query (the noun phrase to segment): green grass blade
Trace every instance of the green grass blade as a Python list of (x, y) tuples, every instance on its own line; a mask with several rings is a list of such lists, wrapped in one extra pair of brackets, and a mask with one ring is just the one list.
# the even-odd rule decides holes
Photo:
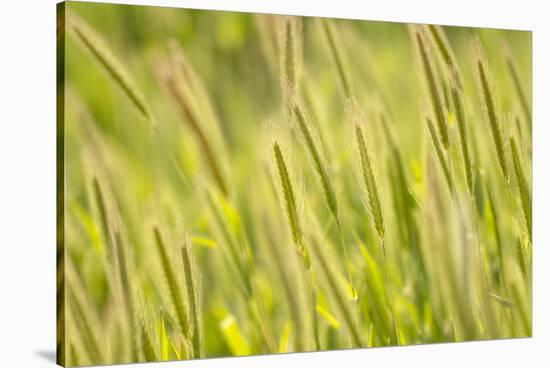
[(160, 256), (164, 275), (168, 283), (170, 296), (175, 309), (181, 333), (187, 338), (189, 339), (191, 336), (189, 325), (189, 320), (183, 297), (181, 294), (181, 288), (176, 278), (176, 273), (170, 260), (171, 259), (162, 237), (160, 231), (156, 226), (153, 228), (155, 244), (156, 243), (158, 252)]

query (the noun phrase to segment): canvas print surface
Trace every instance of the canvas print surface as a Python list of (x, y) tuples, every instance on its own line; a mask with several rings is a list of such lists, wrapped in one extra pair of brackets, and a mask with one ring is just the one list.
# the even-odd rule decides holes
[(345, 349), (525, 337), (531, 336), (531, 123), (531, 32), (152, 7), (69, 2), (58, 5), (57, 129), (58, 177), (58, 363), (77, 366)]

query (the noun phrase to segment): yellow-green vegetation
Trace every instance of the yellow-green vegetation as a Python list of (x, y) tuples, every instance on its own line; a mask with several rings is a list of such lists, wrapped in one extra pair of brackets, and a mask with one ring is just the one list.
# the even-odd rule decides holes
[(58, 88), (60, 185), (59, 220), (59, 361), (68, 366), (386, 346), (531, 336), (531, 34), (527, 32), (418, 25), (70, 2), (60, 7)]

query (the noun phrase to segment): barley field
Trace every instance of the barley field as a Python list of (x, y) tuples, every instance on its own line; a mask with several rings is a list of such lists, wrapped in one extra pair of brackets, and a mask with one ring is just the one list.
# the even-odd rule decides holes
[(58, 5), (58, 66), (57, 75), (58, 133), (58, 363), (71, 366), (188, 359), (527, 337), (532, 335), (531, 306), (532, 219), (531, 214), (531, 32), (148, 7), (69, 2)]

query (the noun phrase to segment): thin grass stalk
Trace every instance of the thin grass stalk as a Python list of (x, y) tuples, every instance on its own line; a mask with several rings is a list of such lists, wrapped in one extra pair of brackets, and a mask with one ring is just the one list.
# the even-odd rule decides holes
[(117, 252), (119, 276), (122, 292), (124, 305), (130, 337), (130, 346), (132, 354), (132, 360), (137, 360), (138, 354), (135, 338), (135, 328), (134, 313), (132, 299), (132, 286), (128, 276), (127, 264), (124, 246), (119, 232), (115, 232), (115, 241)]
[(289, 271), (283, 262), (283, 258), (281, 253), (277, 246), (268, 241), (272, 254), (273, 252), (273, 259), (279, 275), (285, 296), (287, 297), (285, 299), (288, 303), (288, 310), (292, 321), (294, 322), (296, 334), (296, 351), (303, 351), (306, 346), (304, 339), (305, 323), (301, 304), (300, 303), (297, 298), (296, 287), (295, 283), (290, 278)]
[(157, 353), (155, 351), (154, 345), (150, 334), (147, 330), (144, 324), (142, 324), (141, 332), (142, 342), (142, 351), (146, 362), (154, 362), (158, 361)]
[[(265, 344), (265, 348), (268, 353), (273, 353), (277, 351), (277, 345), (274, 338), (272, 329), (270, 323), (270, 319), (267, 311), (266, 304), (265, 300), (261, 298), (260, 288), (254, 288), (254, 296), (253, 296), (257, 312), (257, 319), (261, 329)], [(253, 305), (249, 308), (253, 309)]]
[(509, 178), (508, 169), (506, 161), (505, 151), (498, 114), (496, 107), (496, 103), (494, 93), (490, 83), (490, 77), (488, 68), (484, 53), (483, 52), (481, 43), (479, 39), (475, 39), (474, 44), (475, 60), (476, 72), (478, 80), (478, 87), (483, 98), (483, 106), (491, 131), (497, 155), (498, 162), (506, 182), (509, 182)]
[(175, 272), (172, 266), (169, 255), (159, 229), (155, 226), (153, 229), (155, 241), (161, 260), (163, 272), (168, 283), (170, 295), (175, 308), (176, 314), (181, 332), (186, 338), (190, 340), (191, 336), (189, 325), (189, 318), (185, 307), (183, 298), (181, 294), (180, 287), (177, 281)]
[(73, 14), (67, 18), (67, 25), (73, 30), (75, 35), (98, 62), (102, 68), (115, 82), (119, 86), (135, 107), (153, 126), (156, 126), (156, 122), (151, 110), (141, 92), (136, 86), (133, 80), (104, 42), (95, 30), (94, 30), (81, 19)]
[[(419, 234), (414, 214), (415, 204), (414, 199), (408, 190), (408, 185), (401, 159), (399, 152), (393, 152), (393, 160), (388, 158), (387, 164), (390, 169), (390, 177), (391, 189), (394, 199), (394, 211), (399, 216), (402, 244), (407, 245), (407, 251), (411, 251), (411, 255), (417, 265), (420, 274), (414, 278), (414, 300), (417, 307), (420, 312), (420, 318), (423, 319), (428, 314), (423, 305), (430, 292), (427, 287), (428, 279), (424, 257), (420, 248), (419, 239)], [(387, 136), (390, 143), (390, 147), (395, 144), (391, 136)], [(389, 128), (385, 126), (386, 135), (390, 135)]]
[(67, 103), (66, 92), (67, 87), (66, 78), (66, 31), (66, 5), (64, 1), (56, 4), (56, 137), (56, 254), (56, 364), (65, 366), (67, 357), (66, 314), (66, 275), (65, 262), (67, 245), (65, 241), (66, 217), (65, 218), (66, 168), (65, 145), (66, 140), (65, 125), (67, 121), (65, 112)]
[(248, 242), (245, 235), (241, 234), (242, 229), (234, 229), (228, 222), (225, 211), (231, 205), (221, 196), (217, 196), (217, 192), (211, 190), (207, 196), (208, 205), (211, 209), (217, 229), (220, 231), (223, 241), (227, 245), (226, 249), (228, 262), (236, 269), (237, 276), (240, 281), (242, 296), (248, 308), (247, 312), (254, 319), (262, 333), (268, 351), (273, 351), (275, 350), (267, 317), (265, 313), (262, 313), (263, 301), (257, 297), (259, 293), (252, 285), (255, 273), (255, 268)]
[(441, 168), (448, 188), (450, 193), (453, 195), (454, 191), (450, 172), (443, 150), (440, 145), (435, 128), (432, 121), (429, 117), (426, 117), (426, 122), (433, 145), (436, 152), (437, 157), (439, 164)]
[(519, 116), (514, 116), (514, 122), (516, 129), (518, 137), (518, 141), (522, 144), (525, 142), (525, 138), (521, 122), (521, 118), (520, 120)]
[(189, 241), (186, 238), (181, 249), (184, 271), (185, 281), (187, 294), (187, 298), (189, 302), (190, 313), (193, 328), (192, 339), (193, 354), (195, 358), (203, 358), (202, 347), (202, 329), (200, 315), (200, 299), (201, 291), (195, 262)]
[[(302, 304), (298, 300), (298, 295), (296, 292), (297, 285), (290, 277), (289, 262), (285, 262), (285, 255), (284, 248), (275, 243), (274, 241), (268, 240), (266, 243), (270, 258), (274, 263), (277, 276), (278, 275), (282, 288), (284, 296), (284, 300), (287, 305), (292, 324), (295, 328), (296, 334), (295, 340), (296, 344), (296, 351), (303, 351), (306, 346), (304, 335), (306, 324), (302, 308)], [(275, 185), (271, 188), (276, 190), (276, 184), (275, 180), (271, 180), (270, 183)], [(267, 223), (262, 224), (267, 227)], [(265, 236), (265, 232), (261, 233)], [(303, 265), (303, 261), (299, 263)]]
[(352, 347), (359, 347), (363, 346), (361, 335), (358, 328), (355, 323), (352, 313), (346, 305), (344, 301), (346, 298), (341, 292), (338, 282), (333, 273), (328, 263), (319, 248), (319, 245), (310, 247), (317, 259), (321, 269), (320, 273), (324, 275), (330, 290), (334, 297), (336, 307), (338, 308), (351, 335)]
[(512, 154), (514, 169), (517, 181), (518, 188), (520, 195), (520, 200), (525, 220), (526, 225), (530, 241), (532, 238), (532, 228), (531, 205), (531, 197), (529, 189), (522, 165), (520, 160), (518, 148), (514, 137), (512, 136), (510, 139), (510, 143), (512, 150)]
[(317, 299), (318, 301), (317, 293), (317, 289), (315, 285), (314, 275), (313, 272), (308, 272), (308, 276), (310, 277), (310, 285), (311, 283), (310, 292), (310, 299), (311, 309), (310, 314), (311, 312), (312, 319), (314, 338), (314, 342), (315, 350), (318, 351), (322, 350), (321, 347), (320, 337), (319, 326), (317, 311)]
[[(490, 283), (487, 269), (485, 263), (485, 252), (482, 245), (478, 221), (474, 220), (472, 225), (475, 232), (475, 237), (474, 239), (478, 253), (477, 257), (480, 276), (481, 293), (480, 306), (482, 310), (488, 336), (495, 336), (497, 329), (497, 323), (493, 313), (491, 301), (492, 297), (491, 292), (492, 287)], [(495, 221), (494, 226), (497, 239), (497, 252), (502, 252), (502, 245), (500, 242), (500, 235), (496, 215), (494, 216)], [(475, 335), (472, 325), (471, 317), (468, 315), (468, 328), (467, 339), (473, 339)], [(476, 210), (474, 199), (469, 202), (472, 217), (475, 218)], [(502, 274), (499, 281), (503, 286), (505, 282), (505, 276)], [(498, 265), (503, 269), (504, 262)], [(459, 295), (456, 300), (460, 300)], [(463, 242), (467, 241), (465, 238)]]
[(132, 306), (132, 298), (131, 294), (132, 290), (129, 280), (125, 252), (123, 243), (119, 232), (112, 229), (104, 194), (98, 179), (94, 177), (92, 182), (93, 186), (95, 200), (99, 211), (102, 230), (104, 238), (108, 248), (111, 271), (115, 272), (114, 280), (116, 287), (120, 288), (123, 305), (125, 309), (130, 339), (130, 346), (132, 353), (132, 357), (137, 358), (137, 350), (134, 339), (134, 314)]
[(335, 33), (330, 20), (325, 18), (321, 18), (320, 20), (322, 28), (328, 42), (328, 45), (335, 64), (337, 70), (337, 74), (339, 78), (344, 91), (345, 97), (349, 99), (352, 95), (349, 81), (344, 64), (343, 57), (341, 52), (339, 46)]
[(222, 234), (223, 240), (227, 246), (227, 249), (230, 261), (236, 269), (238, 277), (241, 281), (241, 290), (245, 299), (250, 297), (252, 294), (252, 290), (249, 277), (250, 269), (249, 270), (250, 263), (242, 259), (242, 258), (237, 241), (231, 232), (224, 218), (223, 210), (216, 204), (216, 200), (214, 192), (210, 192), (207, 196), (208, 204), (214, 216), (214, 219), (218, 228)]
[(404, 208), (403, 214), (405, 219), (409, 244), (417, 249), (418, 254), (421, 260), (421, 268), (425, 271), (424, 261), (422, 259), (422, 255), (419, 248), (419, 237), (418, 230), (413, 211), (417, 204), (416, 200), (410, 190), (410, 185), (407, 177), (404, 163), (398, 144), (394, 135), (390, 129), (389, 123), (383, 114), (381, 118), (383, 129), (393, 158), (393, 162), (390, 167), (394, 168), (396, 180), (400, 188), (400, 196), (399, 196)]
[(520, 237), (518, 237), (516, 241), (516, 256), (519, 267), (522, 275), (524, 279), (527, 277), (527, 268), (525, 258), (525, 252), (522, 245)]
[(445, 150), (449, 149), (450, 141), (446, 120), (439, 90), (436, 80), (436, 75), (427, 49), (422, 35), (419, 30), (415, 30), (415, 37), (425, 80), (428, 90), (433, 113), (436, 121), (442, 145)]
[[(481, 288), (482, 292), (481, 305), (485, 314), (485, 320), (487, 323), (489, 332), (495, 331), (495, 320), (491, 310), (491, 305), (490, 301), (491, 293), (491, 288), (484, 261), (484, 250), (481, 245), (479, 226), (476, 220), (469, 224), (472, 226), (475, 234), (473, 241), (476, 245), (479, 271), (481, 275)], [(462, 318), (466, 326), (466, 339), (472, 339), (475, 337), (475, 324), (471, 315), (466, 312), (467, 307), (462, 307)], [(461, 210), (458, 208), (459, 217), (461, 226), (460, 233), (462, 237), (461, 242), (464, 247), (471, 239), (465, 235), (468, 231), (468, 227), (464, 213), (465, 208)], [(469, 204), (469, 209), (472, 216), (470, 217), (475, 219), (476, 211), (474, 201), (470, 199)], [(463, 269), (464, 285), (470, 285), (467, 281), (469, 277), (467, 269)], [(469, 294), (465, 305), (471, 304), (470, 300), (471, 296)], [(465, 246), (463, 254), (467, 254)], [(461, 300), (460, 296), (457, 296), (457, 300)]]
[[(532, 315), (528, 311), (524, 304), (525, 298), (526, 300), (525, 296), (520, 295), (520, 291), (518, 289), (518, 284), (514, 283), (511, 289), (513, 296), (516, 301), (517, 308), (519, 313), (521, 322), (527, 337), (532, 337)], [(527, 298), (531, 299), (530, 297)]]
[(500, 233), (501, 233), (499, 222), (499, 218), (492, 192), (490, 190), (488, 186), (486, 186), (486, 191), (489, 201), (489, 205), (491, 212), (493, 220), (493, 229), (496, 241), (498, 258), (499, 268), (499, 277), (498, 279), (501, 285), (501, 286), (505, 286), (506, 282), (505, 277), (504, 256), (503, 251), (503, 245)]
[[(467, 231), (464, 227), (465, 223), (459, 218), (451, 218), (451, 214), (455, 213), (460, 202), (449, 202), (443, 195), (440, 182), (437, 176), (433, 156), (429, 155), (427, 179), (429, 198), (426, 221), (425, 226), (433, 226), (432, 230), (426, 233), (430, 237), (426, 240), (437, 245), (432, 251), (436, 253), (438, 257), (436, 262), (440, 265), (435, 266), (433, 276), (438, 279), (437, 281), (441, 290), (442, 303), (446, 304), (451, 301), (450, 305), (445, 305), (442, 312), (454, 314), (453, 318), (463, 324), (467, 336), (475, 336), (471, 315), (472, 309), (465, 296), (467, 281), (470, 275), (458, 268), (454, 260), (453, 249), (449, 246), (454, 240), (447, 235), (452, 231), (452, 224), (456, 222), (464, 226), (458, 232), (462, 234)], [(482, 290), (480, 304), (484, 308), (488, 296), (485, 292), (486, 283), (483, 277), (481, 284)], [(466, 238), (456, 240), (465, 245)], [(478, 247), (480, 255), (482, 250)], [(464, 252), (461, 257), (466, 257)]]
[(520, 101), (520, 104), (526, 120), (530, 127), (532, 126), (532, 115), (527, 96), (523, 87), (522, 86), (519, 72), (518, 71), (517, 66), (514, 60), (512, 53), (507, 44), (504, 45), (506, 62), (512, 80), (517, 94)]

